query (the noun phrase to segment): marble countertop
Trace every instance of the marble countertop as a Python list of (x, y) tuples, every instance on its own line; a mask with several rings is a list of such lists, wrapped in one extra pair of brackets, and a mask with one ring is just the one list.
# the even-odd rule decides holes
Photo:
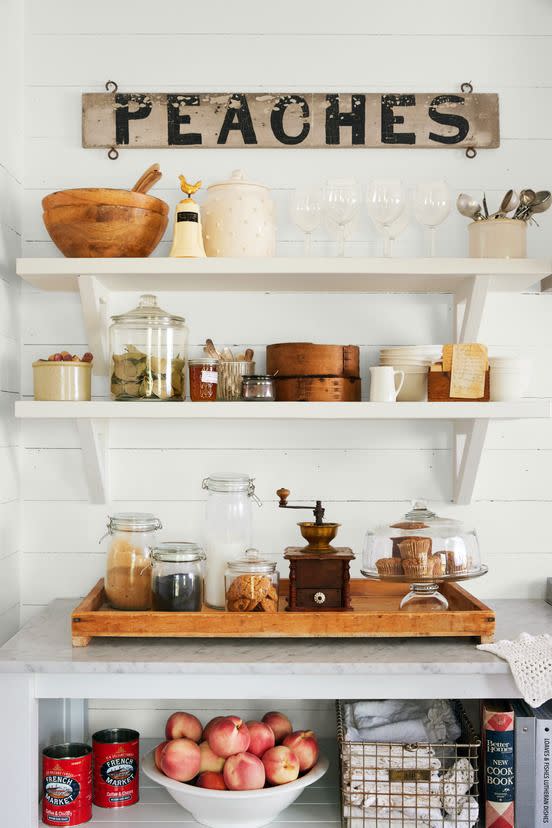
[[(0, 673), (95, 673), (204, 674), (268, 674), (280, 669), (285, 674), (301, 673), (307, 675), (445, 674), (450, 675), (471, 673), (493, 675), (510, 673), (508, 664), (493, 655), (478, 651), (473, 640), (457, 638), (411, 639), (230, 639), (215, 641), (211, 639), (96, 639), (86, 648), (72, 648), (70, 633), (70, 613), (79, 601), (75, 599), (61, 599), (53, 602), (27, 624), (0, 649)], [(521, 632), (536, 634), (552, 630), (552, 607), (541, 600), (496, 600), (487, 603), (496, 610), (497, 620), (496, 640), (516, 638)]]

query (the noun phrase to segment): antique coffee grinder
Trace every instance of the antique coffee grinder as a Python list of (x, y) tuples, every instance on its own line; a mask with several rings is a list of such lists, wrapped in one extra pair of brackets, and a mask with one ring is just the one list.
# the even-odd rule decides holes
[(287, 501), (290, 494), (289, 489), (280, 488), (277, 492), (280, 508), (312, 510), (315, 520), (310, 522), (299, 522), (298, 525), (307, 545), (303, 547), (287, 547), (284, 556), (290, 563), (288, 611), (300, 612), (315, 611), (343, 611), (352, 610), (350, 590), (350, 562), (355, 557), (350, 548), (332, 546), (331, 541), (335, 538), (340, 524), (323, 522), (325, 510), (320, 500), (313, 505), (290, 505)]

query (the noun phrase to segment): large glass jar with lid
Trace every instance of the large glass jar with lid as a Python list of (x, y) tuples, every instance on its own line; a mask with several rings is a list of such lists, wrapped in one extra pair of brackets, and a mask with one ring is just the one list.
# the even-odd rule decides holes
[(161, 521), (151, 513), (119, 513), (109, 516), (108, 531), (105, 537), (107, 541), (107, 550), (106, 573), (104, 585), (107, 599), (113, 608), (124, 610), (148, 610), (151, 606), (151, 573), (152, 569), (151, 550), (156, 545), (157, 531), (162, 528)]
[(140, 298), (139, 305), (129, 312), (112, 317), (113, 323), (110, 328), (111, 370), (111, 393), (115, 400), (182, 400), (185, 396), (185, 369), (188, 333), (184, 318), (170, 313), (159, 307), (156, 296), (144, 293)]
[(278, 611), (278, 599), (279, 577), (275, 561), (261, 557), (258, 549), (247, 549), (243, 557), (228, 562), (225, 576), (226, 598), (226, 609), (230, 612), (266, 612), (273, 613)]
[(205, 601), (211, 608), (225, 609), (225, 570), (228, 562), (243, 556), (246, 549), (251, 546), (252, 528), (252, 501), (260, 502), (256, 496), (254, 482), (248, 474), (230, 473), (215, 473), (204, 479), (202, 486), (208, 493), (205, 515), (204, 543), (206, 555)]
[(439, 590), (439, 585), (451, 581), (461, 581), (481, 576), (487, 572), (487, 567), (482, 564), (479, 544), (475, 530), (452, 518), (438, 516), (428, 508), (424, 501), (416, 501), (409, 512), (393, 523), (380, 526), (366, 533), (363, 555), (362, 574), (369, 578), (406, 583), (410, 585), (410, 590), (401, 601), (401, 608), (414, 609), (417, 604), (429, 609), (448, 609), (447, 599)]

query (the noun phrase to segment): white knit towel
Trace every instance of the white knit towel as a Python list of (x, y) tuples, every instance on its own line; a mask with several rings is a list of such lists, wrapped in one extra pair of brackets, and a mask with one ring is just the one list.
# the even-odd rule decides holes
[(524, 700), (532, 707), (539, 707), (547, 701), (552, 698), (552, 636), (545, 634), (534, 636), (523, 632), (516, 641), (504, 640), (491, 644), (484, 644), (478, 645), (478, 649), (495, 654), (508, 662), (517, 686)]

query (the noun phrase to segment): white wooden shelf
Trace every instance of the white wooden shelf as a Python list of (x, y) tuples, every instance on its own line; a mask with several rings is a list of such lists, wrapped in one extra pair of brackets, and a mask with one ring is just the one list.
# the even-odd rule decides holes
[(455, 455), (453, 467), (454, 502), (467, 504), (471, 500), (490, 420), (551, 418), (552, 414), (552, 401), (544, 399), (525, 399), (520, 401), (479, 403), (467, 402), (338, 403), (266, 402), (219, 402), (209, 403), (145, 401), (135, 402), (96, 400), (85, 402), (51, 402), (24, 400), (15, 403), (15, 414), (17, 418), (38, 419), (75, 419), (79, 433), (89, 491), (92, 502), (103, 503), (108, 500), (109, 483), (108, 474), (108, 436), (109, 420), (124, 419), (253, 420), (324, 420), (328, 421), (353, 420), (403, 420), (408, 419), (449, 420), (454, 423), (454, 449)]
[(489, 289), (499, 291), (523, 291), (535, 286), (552, 273), (552, 259), (400, 258), (313, 258), (307, 257), (178, 259), (155, 257), (151, 258), (22, 258), (17, 260), (17, 273), (27, 282), (38, 288), (53, 291), (79, 291), (79, 277), (94, 277), (103, 291), (167, 291), (356, 292), (435, 292), (455, 293), (466, 288), (476, 276), (490, 277)]
[(473, 420), (547, 418), (552, 417), (552, 401), (545, 399), (524, 399), (511, 402), (412, 402), (390, 403), (358, 402), (264, 402), (246, 401), (205, 403), (149, 401), (118, 401), (96, 400), (88, 402), (52, 402), (29, 400), (23, 400), (15, 402), (15, 414), (17, 418), (40, 419), (210, 419), (265, 419), (288, 420), (302, 419), (331, 420), (402, 420), (407, 419), (452, 420)]

